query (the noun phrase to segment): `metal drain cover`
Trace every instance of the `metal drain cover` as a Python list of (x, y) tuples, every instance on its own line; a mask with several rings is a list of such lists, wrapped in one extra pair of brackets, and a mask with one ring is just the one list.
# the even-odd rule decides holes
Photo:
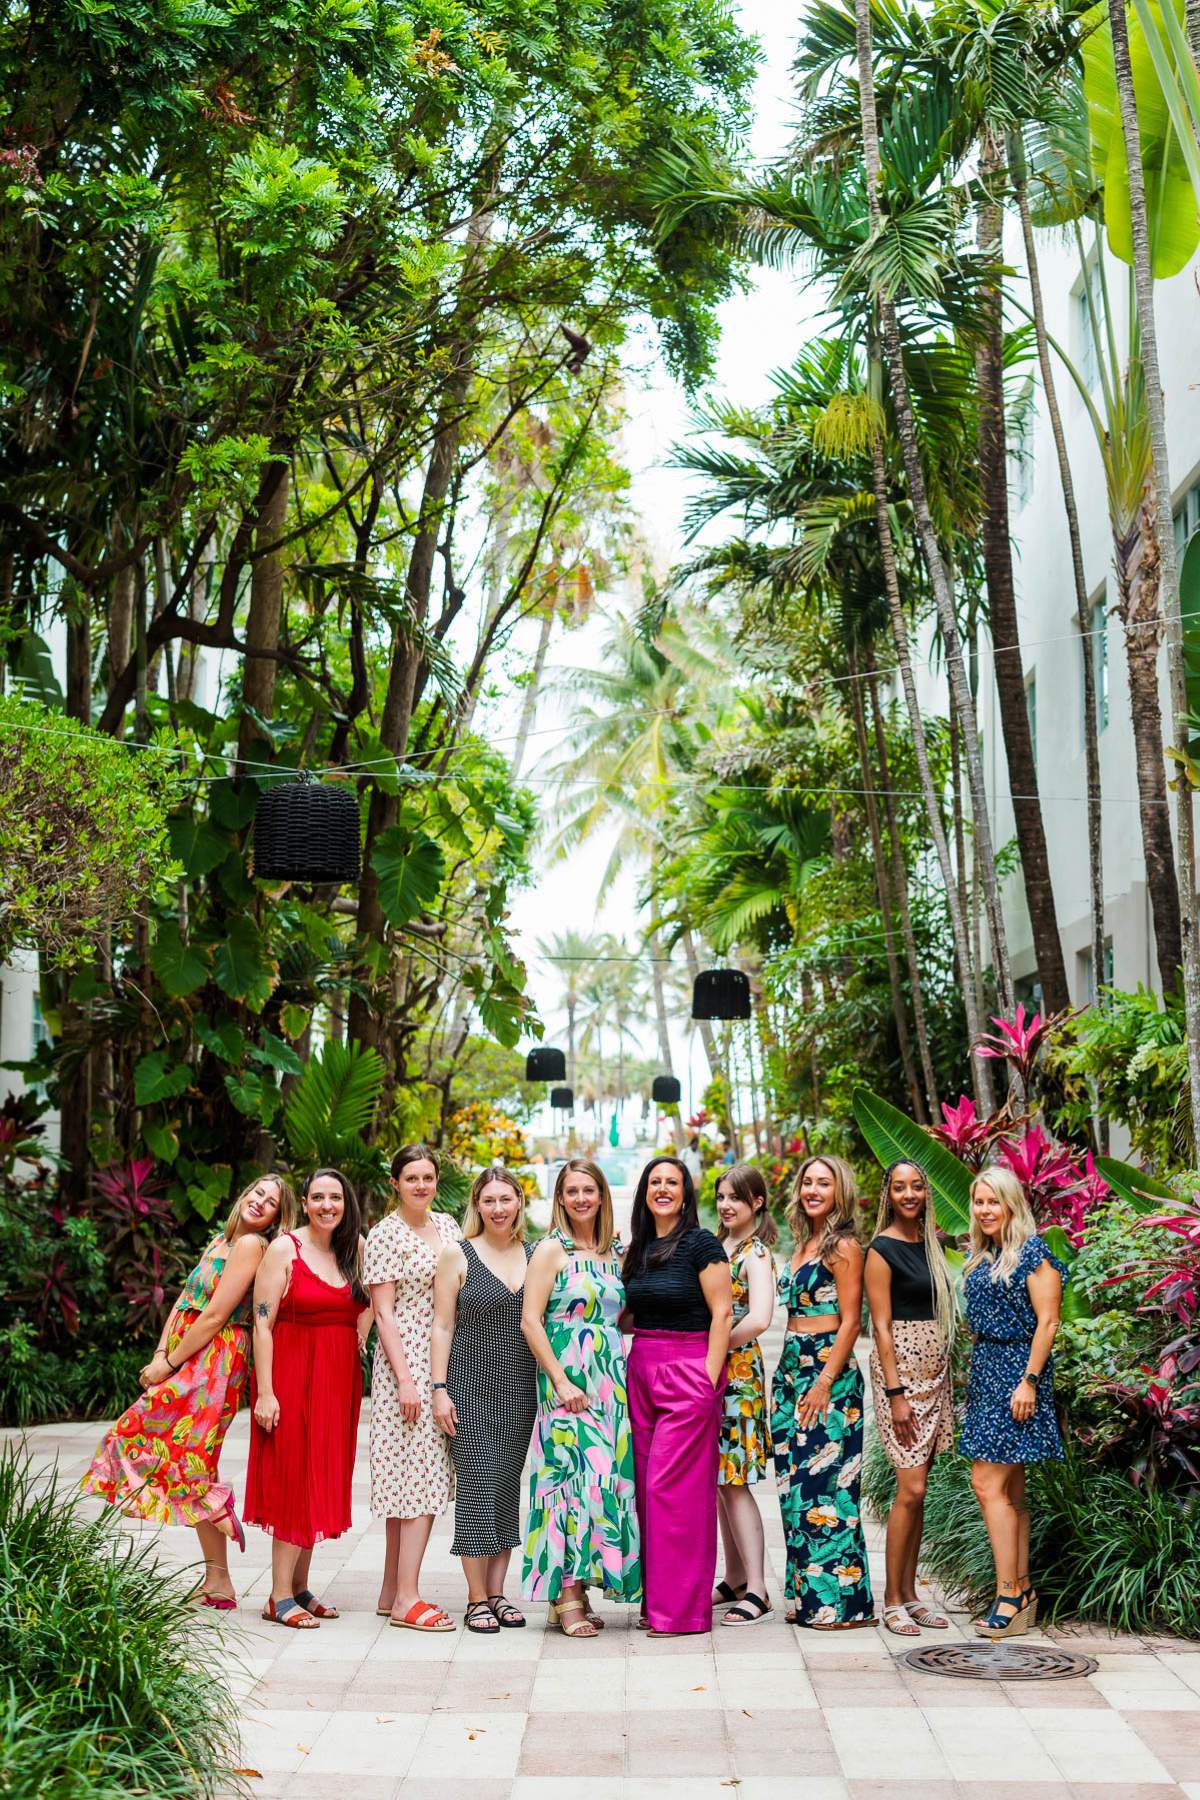
[(1099, 1666), (1095, 1659), (1048, 1642), (1018, 1646), (981, 1640), (975, 1643), (963, 1642), (937, 1644), (914, 1649), (898, 1657), (905, 1665), (925, 1673), (954, 1678), (982, 1680), (1058, 1680), (1085, 1676), (1095, 1672)]

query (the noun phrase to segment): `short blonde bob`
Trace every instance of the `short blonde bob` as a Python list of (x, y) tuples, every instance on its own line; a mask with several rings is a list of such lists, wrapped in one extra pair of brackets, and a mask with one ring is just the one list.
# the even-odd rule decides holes
[(837, 1254), (841, 1241), (848, 1238), (858, 1242), (857, 1197), (856, 1178), (852, 1167), (843, 1158), (830, 1154), (813, 1154), (804, 1159), (796, 1172), (786, 1216), (795, 1246), (803, 1245), (809, 1234), (807, 1216), (800, 1201), (804, 1177), (811, 1167), (819, 1163), (827, 1167), (834, 1177), (834, 1205), (824, 1227), (818, 1250), (818, 1260), (828, 1265), (830, 1257)]
[(297, 1215), (294, 1191), (284, 1176), (275, 1171), (268, 1171), (255, 1176), (237, 1197), (226, 1220), (223, 1234), (227, 1242), (232, 1242), (237, 1229), (242, 1205), (255, 1188), (262, 1182), (271, 1182), (276, 1186), (278, 1194), (278, 1211), (275, 1219), (265, 1232), (259, 1234), (266, 1240), (277, 1230), (289, 1231), (294, 1228)]
[(462, 1221), (462, 1235), (467, 1241), (484, 1235), (484, 1225), (478, 1202), (488, 1184), (497, 1183), (508, 1186), (521, 1202), (515, 1223), (510, 1233), (510, 1242), (524, 1242), (526, 1230), (525, 1210), (526, 1194), (521, 1182), (514, 1172), (502, 1165), (494, 1164), (480, 1171), (474, 1179)]
[(600, 1202), (594, 1230), (595, 1251), (598, 1256), (607, 1256), (611, 1253), (615, 1239), (615, 1226), (611, 1191), (606, 1177), (597, 1163), (587, 1158), (572, 1158), (563, 1165), (556, 1178), (552, 1197), (551, 1231), (557, 1231), (570, 1240), (574, 1236), (574, 1228), (565, 1208), (563, 1195), (567, 1178), (573, 1172), (584, 1174), (596, 1184), (600, 1193)]

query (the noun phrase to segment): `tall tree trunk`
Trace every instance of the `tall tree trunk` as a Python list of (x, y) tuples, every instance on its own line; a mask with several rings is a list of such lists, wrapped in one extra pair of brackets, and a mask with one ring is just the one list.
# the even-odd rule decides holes
[(1158, 660), (1162, 634), (1161, 594), (1161, 562), (1152, 480), (1137, 518), (1125, 533), (1113, 536), (1118, 613), (1124, 626), (1140, 817), (1147, 885), (1154, 928), (1158, 971), (1164, 994), (1177, 988), (1182, 965), (1179, 889), (1170, 821), (1159, 689)]
[[(275, 651), (279, 645), (284, 568), (279, 552), (270, 549), (252, 562), (249, 609), (244, 637), (247, 651)], [(278, 665), (273, 655), (246, 655), (243, 661), (242, 702), (262, 719), (272, 718)], [(255, 547), (260, 552), (283, 536), (287, 520), (290, 480), (288, 464), (275, 464), (275, 477), (265, 496), (256, 527)], [(261, 734), (253, 719), (243, 714), (239, 729), (239, 756), (245, 758), (251, 745)]]
[(87, 596), (81, 594), (67, 616), (66, 631), (66, 671), (65, 710), (70, 717), (90, 724), (92, 708), (92, 640), (90, 602)]
[(911, 1046), (894, 929), (895, 918), (881, 831), (864, 712), (859, 661), (852, 646), (849, 652), (849, 681), (850, 707), (862, 778), (876, 890), (882, 924), (892, 1006), (903, 1073), (916, 1118), (923, 1123), (927, 1118)]
[[(1008, 500), (1001, 277), (983, 295), (984, 331), (975, 357), (978, 398), (978, 448), (983, 505), (982, 544), (998, 703), (1025, 897), (1031, 926), (1034, 953), (1046, 1011), (1056, 1013), (1069, 1008), (1070, 994), (1055, 906), (1039, 791), (1036, 756), (1026, 698), (1012, 562)], [(995, 186), (1003, 176), (1004, 160), (999, 141), (987, 130), (982, 137), (980, 174), (994, 185), (979, 208), (978, 240), (981, 253), (1000, 256), (1002, 212)]]
[[(203, 620), (207, 607), (208, 586), (216, 555), (215, 541), (210, 538), (200, 558), (189, 587), (187, 613), (189, 620), (196, 622)], [(196, 699), (200, 652), (198, 645), (182, 640), (179, 646), (176, 679), (177, 699), (187, 703)]]
[[(942, 817), (940, 799), (935, 789), (910, 653), (906, 618), (901, 594), (890, 521), (882, 439), (877, 431), (872, 440), (872, 474), (876, 524), (892, 637), (906, 705), (920, 787), (942, 879), (950, 921), (970, 1043), (974, 1044), (983, 1032), (980, 1012), (976, 1004), (974, 974), (967, 920), (961, 904)], [(969, 1056), (974, 1094), (981, 1112), (992, 1111), (990, 1067), (985, 1059)], [(878, 361), (872, 345), (872, 368), (878, 371)]]
[[(647, 945), (651, 959), (653, 994), (660, 1067), (663, 1072), (669, 1074), (673, 1071), (664, 977), (661, 938), (655, 927), (647, 935)], [(677, 1109), (671, 1117), (672, 1136), (677, 1148), (682, 1148), (684, 1141), (681, 1110)]]
[[(1124, 0), (1108, 0), (1116, 80), (1128, 169), (1134, 276), (1153, 463), (1173, 727), (1176, 751), (1186, 755), (1190, 732), (1184, 648), (1163, 395), (1159, 363), (1144, 176)], [(1179, 862), (1185, 1022), (1188, 1057), (1193, 1156), (1200, 1150), (1200, 922), (1197, 907), (1192, 792), (1190, 783), (1182, 774), (1175, 784)]]
[[(933, 593), (946, 656), (948, 677), (966, 731), (966, 758), (972, 798), (974, 832), (983, 878), (996, 986), (1001, 1010), (1007, 1014), (1012, 1009), (1012, 985), (982, 765), (979, 755), (975, 709), (967, 679), (953, 596), (930, 508), (894, 302), (888, 296), (879, 297), (880, 328), (891, 385), (897, 433), (919, 540)], [(860, 107), (870, 228), (873, 234), (879, 230), (881, 165), (873, 79), (870, 0), (855, 0), (856, 33)]]
[(577, 998), (574, 992), (568, 991), (566, 1000), (568, 1043), (567, 1060), (567, 1083), (574, 1091), (576, 1071), (576, 1048), (575, 1041)]
[(1029, 205), (1023, 143), (1019, 134), (1014, 134), (1011, 163), (1031, 294), (1031, 305), (1043, 392), (1055, 448), (1069, 539), (1083, 672), (1084, 735), (1087, 805), (1091, 955), (1097, 994), (1105, 969), (1105, 914), (1104, 903), (1101, 780), (1094, 638), (1073, 477), (1057, 395), (1045, 315), (1035, 234)]
[(555, 613), (554, 606), (548, 603), (542, 613), (538, 641), (529, 681), (525, 690), (511, 762), (512, 779), (516, 780), (522, 766), (529, 736), (533, 726), (540, 687), (549, 645)]
[(939, 1094), (929, 1041), (922, 984), (907, 889), (908, 876), (894, 796), (891, 790), (890, 770), (882, 713), (879, 700), (872, 647), (867, 645), (868, 685), (880, 786), (883, 793), (890, 851), (893, 888), (897, 899), (912, 999), (914, 1024), (925, 1089), (929, 1118), (936, 1121), (939, 1111)]

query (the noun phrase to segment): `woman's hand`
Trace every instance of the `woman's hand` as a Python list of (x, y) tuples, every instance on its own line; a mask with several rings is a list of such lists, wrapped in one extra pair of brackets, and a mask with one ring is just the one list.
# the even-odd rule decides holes
[(916, 1443), (918, 1434), (916, 1417), (908, 1397), (902, 1394), (890, 1397), (891, 1418), (897, 1441), (901, 1447), (908, 1447)]
[(433, 1394), (432, 1411), (435, 1424), (449, 1439), (457, 1435), (457, 1412), (445, 1388), (438, 1388)]
[(1010, 1409), (1015, 1422), (1026, 1422), (1035, 1416), (1037, 1397), (1037, 1390), (1033, 1384), (1023, 1379), (1012, 1393), (1010, 1404)]
[(280, 1406), (273, 1393), (260, 1391), (255, 1402), (254, 1411), (255, 1420), (263, 1430), (269, 1433), (278, 1425), (280, 1417)]
[(801, 1430), (808, 1431), (818, 1419), (823, 1422), (827, 1414), (831, 1399), (832, 1382), (827, 1375), (821, 1374), (798, 1403), (796, 1413), (797, 1423)]
[(554, 1390), (559, 1406), (575, 1415), (588, 1409), (588, 1395), (564, 1376), (562, 1380), (554, 1383)]
[(421, 1408), (421, 1399), (417, 1388), (412, 1378), (397, 1381), (397, 1388), (400, 1414), (403, 1421), (410, 1424), (415, 1423), (419, 1417)]
[(164, 1351), (158, 1350), (148, 1364), (140, 1371), (139, 1380), (144, 1391), (169, 1380), (176, 1371), (172, 1369)]
[(717, 1369), (714, 1374), (711, 1358), (706, 1360), (706, 1371), (715, 1393), (720, 1390), (725, 1368), (725, 1358), (719, 1361)]

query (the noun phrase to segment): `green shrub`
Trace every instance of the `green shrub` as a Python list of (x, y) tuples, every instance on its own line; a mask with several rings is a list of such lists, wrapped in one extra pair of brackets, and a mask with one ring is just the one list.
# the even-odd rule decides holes
[(51, 1796), (56, 1800), (115, 1800), (118, 1795), (204, 1800), (230, 1787), (236, 1740), (236, 1708), (225, 1671), (231, 1665), (214, 1621), (188, 1603), (189, 1580), (156, 1564), (149, 1548), (134, 1544), (109, 1509), (95, 1522), (82, 1517), (76, 1496), (64, 1492), (55, 1479), (35, 1479), (27, 1457), (10, 1448), (0, 1459), (0, 1694), (0, 1792), (9, 1800)]
[[(1194, 1637), (1200, 1634), (1200, 1596), (1195, 1573), (1200, 1564), (1200, 1496), (1177, 1497), (1134, 1487), (1123, 1473), (1090, 1465), (1072, 1450), (1064, 1461), (1033, 1465), (1029, 1471), (1032, 1570), (1044, 1617), (1094, 1619), (1121, 1633), (1158, 1630)], [(970, 1483), (970, 1465), (962, 1456), (939, 1456), (930, 1474), (921, 1565), (949, 1596), (959, 1597), (974, 1611), (985, 1609), (994, 1595), (994, 1569), (986, 1531)], [(895, 1476), (876, 1434), (868, 1436), (863, 1475), (863, 1503), (874, 1516), (885, 1519), (895, 1488)]]

